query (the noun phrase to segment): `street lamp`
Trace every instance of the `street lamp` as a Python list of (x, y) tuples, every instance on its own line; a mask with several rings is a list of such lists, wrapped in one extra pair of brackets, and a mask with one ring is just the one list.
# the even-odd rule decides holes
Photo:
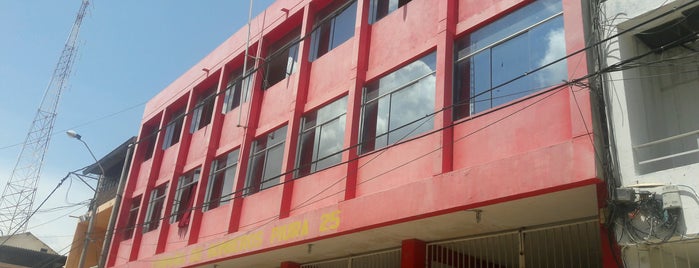
[(82, 140), (82, 136), (73, 130), (68, 130), (66, 133), (69, 137), (74, 138), (81, 142), (85, 146), (95, 162), (99, 168), (101, 172), (97, 182), (94, 195), (90, 203), (90, 216), (87, 230), (83, 247), (79, 261), (78, 268), (83, 268), (88, 247), (90, 242), (95, 220), (97, 207), (96, 199), (97, 199), (101, 184), (103, 179), (105, 175), (105, 171), (98, 159), (95, 156), (91, 149), (86, 142)]

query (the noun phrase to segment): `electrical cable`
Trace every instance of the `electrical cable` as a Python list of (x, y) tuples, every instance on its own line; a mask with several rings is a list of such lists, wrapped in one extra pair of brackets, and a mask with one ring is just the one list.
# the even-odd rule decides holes
[[(605, 68), (605, 71), (603, 72), (601, 71), (594, 74), (603, 74), (605, 72), (611, 71), (610, 67)], [(631, 59), (625, 62), (631, 62), (639, 58), (635, 57)], [(589, 75), (582, 78), (584, 79), (590, 78)], [(621, 66), (624, 64), (618, 64), (615, 66)], [(569, 82), (568, 85), (572, 84), (572, 82)], [(579, 81), (578, 82), (582, 81), (582, 79), (581, 80), (575, 79)], [(386, 149), (391, 148), (389, 147), (385, 148), (383, 149)], [(568, 55), (566, 58), (569, 57)], [(618, 33), (621, 34), (623, 33)], [(463, 120), (462, 122), (464, 122)], [(163, 218), (165, 218), (164, 216)]]
[[(520, 100), (521, 101), (532, 98), (556, 89), (560, 89), (562, 87), (581, 82), (594, 76), (597, 75), (608, 72), (620, 66), (633, 62), (663, 48), (658, 48), (658, 49), (650, 51), (644, 54), (625, 60), (613, 65), (607, 67), (595, 73), (592, 73), (566, 83), (562, 84), (551, 89), (546, 91), (541, 92), (524, 99)], [(434, 133), (461, 123), (469, 121), (470, 120), (464, 120), (436, 130), (434, 130), (423, 135), (413, 138), (408, 141), (423, 137), (430, 134)], [(371, 154), (376, 153), (376, 151), (369, 153), (365, 155), (359, 156), (357, 158), (340, 163), (343, 164)], [(405, 142), (399, 142), (384, 148), (385, 149), (404, 143)], [(170, 217), (173, 215), (168, 215), (157, 219), (162, 220)], [(290, 180), (274, 185), (275, 186), (289, 182)], [(447, 109), (451, 107), (449, 107), (448, 107), (437, 112), (445, 111), (443, 110)], [(349, 147), (352, 148), (358, 146), (359, 144)], [(425, 118), (421, 118), (415, 121), (423, 120)], [(281, 176), (288, 174), (288, 172), (280, 175)], [(248, 190), (245, 188), (240, 191), (236, 192), (240, 192), (243, 190)], [(514, 102), (511, 104), (518, 103), (519, 102)], [(273, 179), (279, 178), (278, 176)], [(484, 114), (480, 114), (481, 117)], [(199, 207), (198, 205), (195, 209)], [(235, 199), (235, 197), (231, 199)]]
[[(26, 219), (21, 223), (23, 224), (18, 225), (18, 228), (14, 231), (5, 239), (0, 243), (0, 246), (4, 245), (10, 238), (17, 234), (18, 231), (21, 230), (21, 226), (22, 226), (28, 222), (31, 218), (48, 200), (56, 191), (71, 174), (71, 172), (69, 172), (66, 176), (62, 178), (58, 184), (49, 194), (37, 207), (32, 213), (28, 215)], [(80, 169), (79, 169), (75, 171), (82, 170)]]
[[(142, 106), (148, 102), (143, 102), (112, 113), (108, 114), (107, 115), (78, 124), (66, 129), (52, 133), (52, 137), (59, 135), (61, 135), (67, 131), (72, 129), (76, 129), (85, 126), (90, 125), (108, 118), (124, 113), (128, 111)], [(0, 147), (0, 150), (8, 149), (13, 147), (22, 146), (23, 142), (12, 144)]]
[(54, 221), (65, 217), (77, 211), (82, 209), (88, 205), (89, 205), (89, 201), (88, 201), (81, 204), (80, 203), (70, 206), (73, 207), (77, 206), (77, 208), (67, 213), (61, 215), (57, 217), (42, 223), (29, 227), (29, 229), (33, 229), (47, 224), (54, 223)]

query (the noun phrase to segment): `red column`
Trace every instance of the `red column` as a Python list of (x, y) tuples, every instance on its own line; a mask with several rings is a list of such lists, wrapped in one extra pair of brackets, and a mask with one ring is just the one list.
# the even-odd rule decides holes
[[(184, 120), (182, 126), (177, 154), (175, 162), (175, 167), (168, 183), (167, 193), (165, 199), (164, 208), (161, 221), (156, 249), (156, 254), (164, 252), (169, 238), (168, 236), (171, 224), (170, 221), (170, 216), (174, 213), (172, 205), (175, 199), (177, 187), (180, 175), (183, 173), (183, 169), (189, 149), (192, 135), (189, 130), (191, 125), (192, 110), (196, 103), (196, 96), (193, 89), (190, 89), (187, 98)], [(173, 107), (178, 107), (179, 100), (172, 104)], [(155, 180), (158, 180), (158, 174), (156, 174)]]
[[(148, 182), (145, 190), (142, 196), (140, 208), (136, 227), (132, 241), (131, 251), (129, 254), (129, 261), (133, 261), (137, 259), (141, 244), (143, 234), (142, 229), (149, 203), (151, 194), (162, 164), (163, 152), (162, 148), (164, 136), (164, 131), (158, 131), (157, 134), (156, 143), (151, 160), (151, 168), (148, 174)], [(167, 125), (166, 118), (166, 110), (157, 116), (160, 117), (158, 129), (163, 129)], [(137, 183), (138, 177), (138, 173), (131, 173), (129, 180), (134, 180), (133, 188)], [(133, 189), (127, 189), (127, 191), (133, 191)], [(111, 259), (112, 263), (117, 260)], [(143, 132), (141, 136), (142, 138), (144, 136)]]
[[(453, 109), (442, 109), (452, 106), (452, 92), (454, 47), (454, 39), (457, 21), (458, 2), (454, 0), (439, 1), (439, 27), (437, 47), (437, 68), (435, 104), (435, 129), (443, 128), (451, 125), (453, 120), (452, 117)], [(435, 160), (434, 174), (436, 175), (452, 171), (453, 167), (453, 128), (449, 127), (441, 131), (441, 140), (442, 148), (441, 153)]]
[[(231, 202), (231, 209), (228, 231), (230, 233), (238, 232), (242, 212), (242, 208), (244, 200), (242, 193), (245, 186), (246, 176), (247, 169), (251, 144), (255, 137), (255, 132), (257, 128), (262, 102), (263, 93), (261, 87), (263, 81), (262, 76), (263, 74), (260, 68), (263, 65), (262, 60), (257, 60), (254, 67), (257, 71), (254, 75), (253, 83), (251, 88), (250, 95), (249, 106), (246, 117), (246, 121), (240, 123), (244, 125), (244, 132), (239, 155), (238, 169), (236, 173), (236, 184), (234, 190), (233, 199)], [(251, 49), (257, 46), (256, 50), (258, 59), (262, 57), (262, 50), (267, 50), (261, 44), (265, 39), (261, 37), (257, 40), (257, 44), (251, 46)], [(244, 109), (242, 105), (237, 109)]]
[(614, 237), (610, 235), (609, 229), (602, 224), (600, 226), (600, 239), (601, 245), (602, 261), (603, 267), (620, 267), (619, 265), (621, 262), (621, 252), (619, 247)]
[(206, 134), (209, 144), (206, 149), (205, 158), (201, 170), (201, 175), (197, 186), (195, 198), (195, 208), (191, 211), (192, 217), (189, 227), (188, 240), (188, 245), (197, 243), (199, 236), (203, 214), (203, 205), (206, 201), (205, 199), (207, 186), (209, 182), (210, 175), (211, 164), (216, 155), (216, 152), (219, 147), (220, 136), (225, 114), (221, 113), (224, 100), (224, 92), (226, 87), (225, 83), (229, 81), (224, 79), (227, 70), (225, 64), (219, 72), (219, 76), (217, 80), (216, 96), (214, 99), (214, 106), (210, 126), (211, 131)]
[[(619, 264), (622, 264), (621, 257), (621, 250), (613, 234), (613, 230), (607, 228), (604, 223), (600, 223), (600, 247), (603, 267), (620, 267)], [(604, 208), (606, 208), (608, 192), (606, 187), (606, 183), (597, 183), (597, 196), (599, 212), (600, 214), (605, 213)], [(608, 221), (614, 219), (605, 219)], [(613, 179), (612, 177), (607, 179)]]
[(358, 162), (357, 148), (353, 146), (359, 142), (358, 131), (360, 122), (361, 106), (361, 95), (366, 77), (366, 73), (368, 62), (370, 35), (370, 25), (367, 23), (369, 14), (369, 0), (358, 0), (357, 5), (357, 12), (355, 30), (353, 54), (355, 57), (352, 63), (355, 73), (351, 80), (354, 87), (349, 90), (348, 95), (348, 105), (346, 125), (346, 133), (344, 141), (345, 146), (351, 148), (343, 153), (343, 161), (349, 161), (347, 165), (347, 173), (345, 191), (345, 200), (353, 199), (356, 195), (356, 189)]
[(401, 268), (424, 268), (426, 260), (426, 243), (423, 241), (415, 239), (411, 239), (402, 241), (401, 262)]
[(280, 207), (279, 218), (285, 218), (289, 216), (291, 211), (291, 203), (293, 191), (294, 175), (295, 172), (289, 172), (295, 169), (298, 135), (303, 111), (306, 101), (309, 82), (311, 62), (307, 61), (311, 45), (310, 36), (313, 28), (315, 12), (312, 2), (304, 8), (304, 18), (302, 23), (301, 36), (309, 36), (302, 40), (299, 45), (300, 51), (298, 55), (299, 63), (298, 78), (298, 82), (296, 86), (296, 98), (294, 104), (293, 111), (288, 121), (288, 127), (285, 147), (286, 156), (283, 165), (283, 172), (286, 173), (282, 178), (284, 182), (281, 203)]
[(286, 262), (282, 262), (280, 268), (300, 268), (300, 264), (294, 263), (295, 262), (284, 261)]

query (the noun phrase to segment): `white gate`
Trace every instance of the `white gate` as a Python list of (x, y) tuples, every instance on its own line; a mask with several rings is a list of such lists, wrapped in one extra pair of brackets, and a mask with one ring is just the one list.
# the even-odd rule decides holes
[(576, 267), (585, 268), (602, 266), (601, 259), (599, 225), (596, 219), (587, 221), (543, 227), (529, 228), (442, 242), (428, 244), (427, 251), (427, 267), (436, 268), (493, 268), (516, 267)]

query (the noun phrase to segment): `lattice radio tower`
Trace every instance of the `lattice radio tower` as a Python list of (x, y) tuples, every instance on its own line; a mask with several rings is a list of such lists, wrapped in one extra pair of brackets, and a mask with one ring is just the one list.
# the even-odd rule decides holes
[(36, 189), (44, 159), (53, 130), (55, 119), (57, 115), (57, 107), (60, 99), (61, 93), (66, 86), (77, 51), (76, 43), (80, 27), (90, 0), (83, 0), (70, 33), (39, 107), (26, 137), (17, 161), (1, 197), (0, 202), (0, 231), (6, 235), (26, 231), (27, 225), (36, 193)]

